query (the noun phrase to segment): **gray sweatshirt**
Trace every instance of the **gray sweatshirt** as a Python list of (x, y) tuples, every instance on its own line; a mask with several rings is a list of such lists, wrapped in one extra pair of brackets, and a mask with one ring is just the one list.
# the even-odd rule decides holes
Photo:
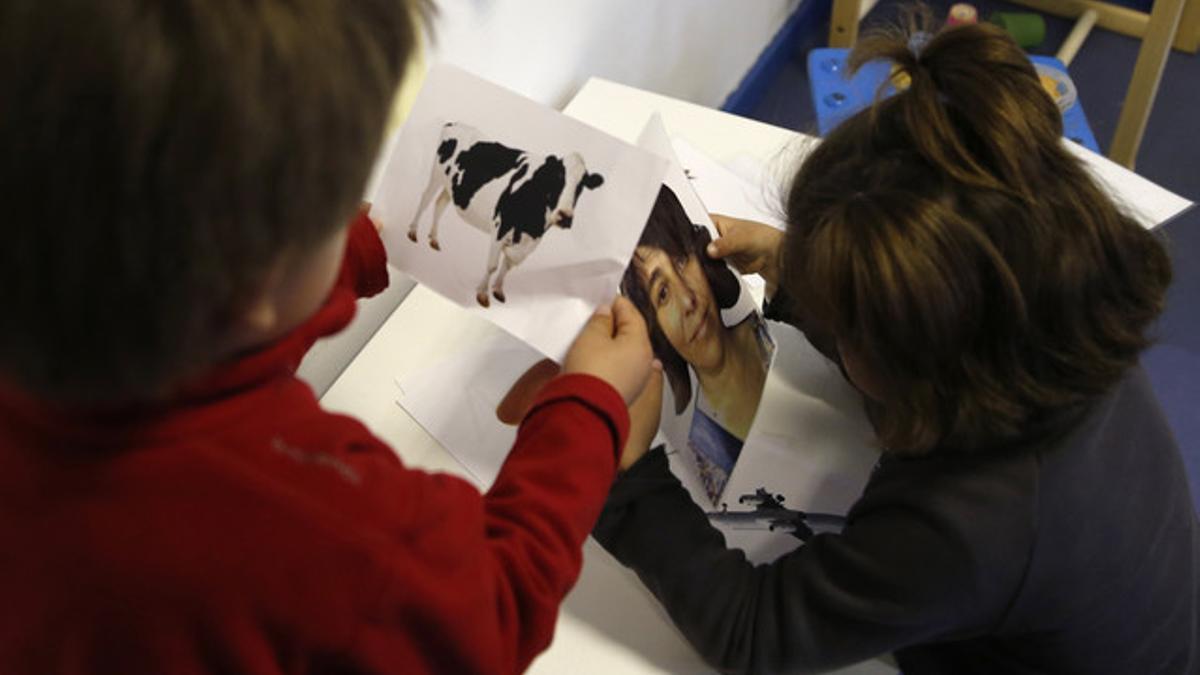
[(993, 452), (968, 454), (940, 450), (921, 458), (886, 457), (877, 465), (841, 534), (819, 534), (771, 564), (754, 566), (737, 550), (731, 550), (670, 471), (661, 448), (651, 452), (618, 479), (594, 533), (604, 547), (639, 575), (705, 660), (726, 672), (811, 672), (838, 667), (893, 651), (904, 673), (1200, 673), (1200, 624), (1197, 619), (1200, 534), (1180, 454), (1143, 371), (1137, 366), (1104, 397), (1065, 420), (1055, 432)]

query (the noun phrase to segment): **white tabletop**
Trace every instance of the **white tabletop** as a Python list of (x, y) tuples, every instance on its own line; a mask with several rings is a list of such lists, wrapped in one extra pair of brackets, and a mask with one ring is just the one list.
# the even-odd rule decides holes
[[(632, 574), (619, 565), (591, 539), (585, 548), (584, 568), (578, 584), (566, 599), (551, 648), (534, 662), (530, 673), (710, 673), (674, 628), (657, 603)], [(468, 476), (460, 464), (397, 405), (397, 379), (435, 360), (449, 338), (461, 333), (472, 317), (419, 285), (399, 305), (325, 393), (321, 401), (326, 408), (355, 416), (394, 449), (407, 466)], [(772, 172), (762, 180), (768, 183), (782, 179), (811, 139), (783, 129), (599, 79), (590, 80), (563, 112), (632, 143), (653, 113), (660, 113), (670, 132), (716, 160), (731, 166), (746, 158)], [(1187, 207), (1187, 202), (1122, 169), (1117, 172), (1098, 156), (1089, 159), (1107, 184), (1133, 204), (1153, 213), (1147, 220), (1160, 221)], [(858, 673), (895, 673), (894, 666), (873, 660), (846, 670)]]

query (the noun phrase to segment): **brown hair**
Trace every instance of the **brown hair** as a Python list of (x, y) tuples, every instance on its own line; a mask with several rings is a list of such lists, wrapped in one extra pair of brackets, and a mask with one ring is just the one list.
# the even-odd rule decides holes
[[(712, 238), (707, 228), (693, 224), (672, 190), (662, 185), (638, 245), (662, 250), (672, 262), (681, 267), (691, 258), (697, 258), (719, 309), (727, 309), (735, 305), (742, 289), (737, 277), (724, 262), (710, 258), (704, 251)], [(672, 390), (676, 414), (681, 414), (691, 400), (691, 384), (687, 363), (672, 346), (658, 324), (657, 315), (638, 270), (637, 256), (625, 270), (620, 286), (622, 294), (629, 298), (640, 311), (647, 324), (654, 353), (663, 365), (663, 371)]]
[(265, 264), (290, 248), (310, 246), (332, 235), (353, 214), (379, 146), (391, 98), (414, 45), (425, 6), (399, 0), (305, 0), (184, 0), (169, 2), (24, 0), (0, 4), (0, 88), (7, 104), (0, 123), (2, 211), (9, 224), (0, 251), (0, 284), (5, 296), (6, 328), (0, 332), (0, 370), (5, 380), (49, 400), (87, 403), (154, 397), (211, 363), (222, 320), (265, 270)]
[(927, 14), (913, 13), (906, 30), (890, 29), (864, 36), (850, 56), (852, 69), (880, 58), (892, 61), (912, 79), (909, 88), (855, 115), (830, 133), (802, 164), (787, 193), (783, 286), (817, 322), (829, 328), (885, 382), (886, 397), (876, 424), (882, 446), (896, 452), (920, 453), (939, 447), (972, 450), (999, 446), (1021, 437), (1060, 412), (1077, 407), (1112, 387), (1148, 344), (1145, 331), (1160, 312), (1172, 272), (1161, 241), (1120, 210), (1063, 144), (1061, 116), (1023, 52), (1004, 31), (986, 24), (955, 27), (929, 34)]

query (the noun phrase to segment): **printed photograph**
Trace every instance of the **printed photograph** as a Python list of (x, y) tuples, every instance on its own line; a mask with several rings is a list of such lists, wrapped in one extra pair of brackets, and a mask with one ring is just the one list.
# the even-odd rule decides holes
[(710, 259), (704, 249), (714, 236), (706, 215), (698, 225), (685, 210), (675, 192), (664, 184), (661, 189), (621, 283), (621, 293), (630, 298), (646, 320), (654, 353), (663, 364), (666, 383), (663, 431), (674, 448), (691, 454), (706, 495), (716, 505), (740, 455), (754, 420), (775, 346), (739, 275), (723, 262)]
[(445, 297), (492, 322), (548, 356), (559, 360), (594, 309), (612, 298), (661, 183), (666, 160), (459, 69), (441, 64), (433, 68), (391, 150), (370, 199), (372, 216), (381, 223), (390, 264)]
[(463, 222), (478, 230), (490, 240), (485, 272), (475, 294), (476, 302), (486, 309), (490, 304), (488, 288), (497, 302), (506, 302), (503, 284), (505, 276), (533, 253), (544, 236), (553, 229), (569, 230), (573, 225), (575, 207), (583, 192), (600, 188), (604, 182), (603, 174), (588, 172), (582, 156), (573, 152), (561, 158), (555, 155), (534, 155), (490, 139), (472, 126), (450, 122), (445, 124), (439, 137), (429, 183), (422, 195), (408, 231), (409, 241), (418, 242), (418, 227), (431, 202), (433, 206), (426, 236), (430, 248), (439, 252), (438, 226), (442, 215), (450, 204)]

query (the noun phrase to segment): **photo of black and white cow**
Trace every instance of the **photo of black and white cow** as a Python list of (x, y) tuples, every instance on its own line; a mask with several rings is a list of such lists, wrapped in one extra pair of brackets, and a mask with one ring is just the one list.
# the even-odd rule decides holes
[(564, 156), (533, 154), (487, 139), (474, 127), (451, 122), (442, 127), (428, 185), (422, 195), (408, 232), (408, 239), (416, 243), (419, 220), (430, 204), (434, 203), (432, 221), (427, 237), (431, 248), (441, 250), (438, 240), (439, 219), (452, 201), (462, 220), (492, 237), (484, 276), (476, 290), (476, 300), (483, 307), (489, 307), (488, 285), (491, 281), (491, 295), (499, 302), (506, 302), (503, 285), (506, 275), (530, 255), (550, 228), (568, 229), (572, 227), (577, 202), (584, 190), (594, 190), (604, 183), (603, 175), (588, 172), (582, 157), (575, 151)]

